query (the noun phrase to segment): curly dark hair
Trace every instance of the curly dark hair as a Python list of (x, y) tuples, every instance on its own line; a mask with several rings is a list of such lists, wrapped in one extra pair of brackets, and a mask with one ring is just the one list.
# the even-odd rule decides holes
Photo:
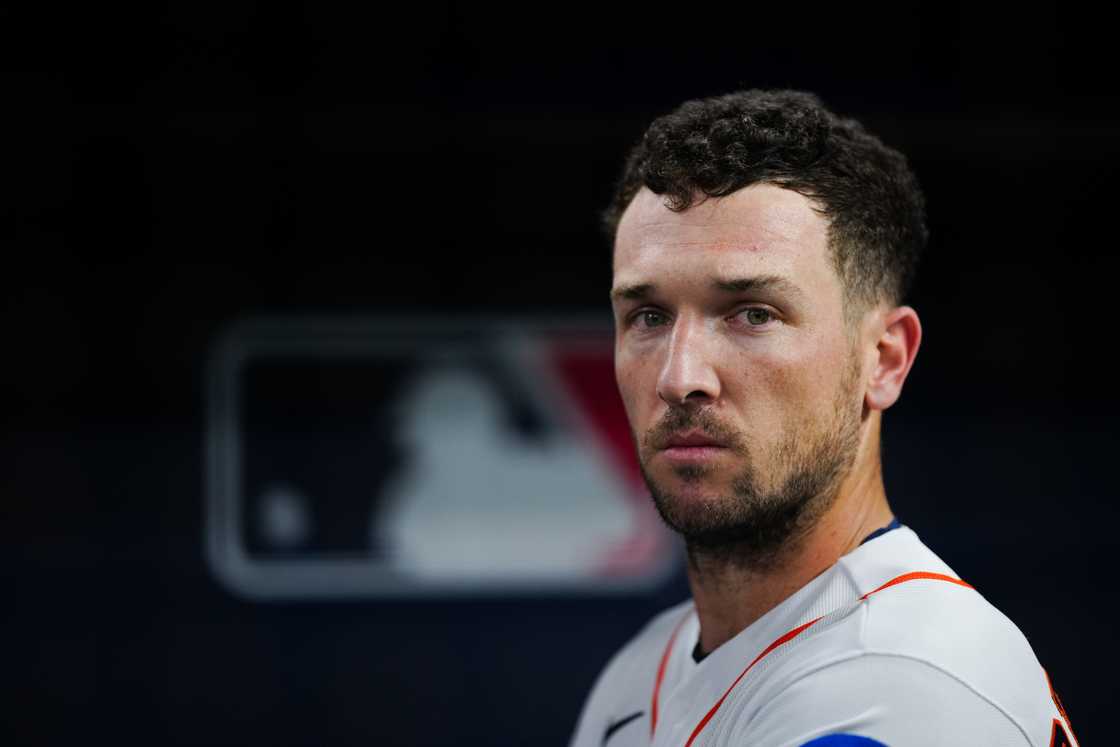
[(749, 90), (711, 98), (688, 101), (673, 112), (655, 120), (629, 155), (609, 207), (603, 212), (603, 225), (612, 243), (623, 212), (643, 185), (666, 199), (667, 207), (679, 212), (708, 197), (725, 196), (754, 183), (769, 183), (798, 192), (813, 201), (815, 208), (829, 220), (829, 243), (834, 265), (845, 289), (845, 312), (849, 317), (884, 300), (900, 305), (909, 293), (928, 235), (925, 219), (925, 199), (904, 155), (884, 145), (855, 120), (836, 116), (813, 93), (785, 90)]

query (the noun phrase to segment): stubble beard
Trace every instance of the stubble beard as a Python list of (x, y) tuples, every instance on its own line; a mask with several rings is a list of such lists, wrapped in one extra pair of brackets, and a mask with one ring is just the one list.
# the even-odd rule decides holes
[[(853, 392), (859, 375), (857, 362), (849, 361), (831, 411), (826, 418), (793, 424), (769, 454), (764, 475), (741, 437), (722, 428), (706, 410), (673, 409), (659, 426), (669, 431), (699, 427), (729, 445), (740, 465), (730, 484), (730, 494), (696, 500), (680, 498), (653, 478), (643, 457), (640, 468), (656, 507), (664, 522), (683, 537), (691, 560), (695, 563), (701, 559), (756, 570), (766, 570), (780, 563), (786, 551), (794, 550), (799, 542), (836, 501), (842, 483), (854, 464), (859, 447), (862, 403)], [(673, 468), (678, 480), (694, 484), (705, 481), (715, 468), (703, 465), (684, 465)]]

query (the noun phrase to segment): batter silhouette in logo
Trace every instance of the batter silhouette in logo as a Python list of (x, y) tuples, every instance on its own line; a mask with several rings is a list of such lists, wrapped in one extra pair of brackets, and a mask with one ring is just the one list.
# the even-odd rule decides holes
[(385, 509), (371, 523), (370, 532), (393, 565), (414, 574), (450, 577), (523, 574), (527, 577), (592, 572), (600, 560), (601, 548), (623, 541), (631, 531), (632, 517), (625, 504), (603, 500), (619, 490), (617, 479), (602, 464), (590, 459), (573, 435), (556, 430), (545, 439), (525, 440), (505, 424), (503, 403), (491, 382), (470, 367), (453, 367), (422, 372), (400, 395), (396, 415), (399, 421), (399, 447), (406, 455), (403, 465), (384, 486), (380, 500)]

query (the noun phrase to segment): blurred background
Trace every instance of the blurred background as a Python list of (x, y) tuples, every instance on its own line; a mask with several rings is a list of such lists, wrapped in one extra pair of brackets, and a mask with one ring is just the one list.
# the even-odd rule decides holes
[[(565, 744), (592, 681), (611, 654), (653, 613), (688, 596), (679, 569), (622, 590), (579, 586), (394, 595), (249, 596), (222, 579), (207, 549), (213, 527), (207, 456), (213, 438), (212, 361), (236, 320), (303, 319), (568, 319), (606, 314), (610, 254), (596, 226), (626, 152), (650, 120), (689, 99), (751, 86), (811, 89), (907, 154), (927, 193), (932, 239), (913, 299), (926, 333), (902, 400), (885, 417), (885, 478), (895, 513), (1023, 629), (1060, 692), (1082, 744), (1103, 743), (1116, 665), (1110, 561), (1116, 551), (1114, 312), (1117, 263), (1114, 180), (1120, 158), (1110, 27), (1070, 4), (1044, 3), (1011, 11), (931, 2), (823, 9), (695, 6), (497, 6), (432, 2), (353, 7), (227, 1), (0, 9), (4, 333), (3, 532), (6, 743), (344, 745)], [(251, 554), (286, 553), (290, 561), (355, 547), (375, 559), (366, 500), (355, 516), (361, 538), (307, 544), (298, 501), (276, 490), (270, 533), (237, 535)], [(347, 410), (351, 395), (380, 412), (403, 396), (397, 388), (367, 389), (359, 365), (316, 380), (323, 398), (302, 397), (288, 427)], [(245, 373), (246, 409), (266, 426), (309, 375), (298, 360)], [(337, 452), (315, 447), (276, 445), (268, 459), (312, 467), (304, 489), (364, 490), (319, 461)], [(505, 414), (531, 438), (536, 420)], [(520, 379), (516, 365), (490, 380)]]

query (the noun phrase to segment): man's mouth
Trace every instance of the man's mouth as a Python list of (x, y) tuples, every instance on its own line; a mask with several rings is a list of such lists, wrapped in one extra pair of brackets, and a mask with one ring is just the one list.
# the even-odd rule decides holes
[(666, 439), (660, 453), (671, 462), (680, 463), (701, 463), (719, 458), (727, 452), (727, 446), (717, 439), (697, 430), (676, 432)]

